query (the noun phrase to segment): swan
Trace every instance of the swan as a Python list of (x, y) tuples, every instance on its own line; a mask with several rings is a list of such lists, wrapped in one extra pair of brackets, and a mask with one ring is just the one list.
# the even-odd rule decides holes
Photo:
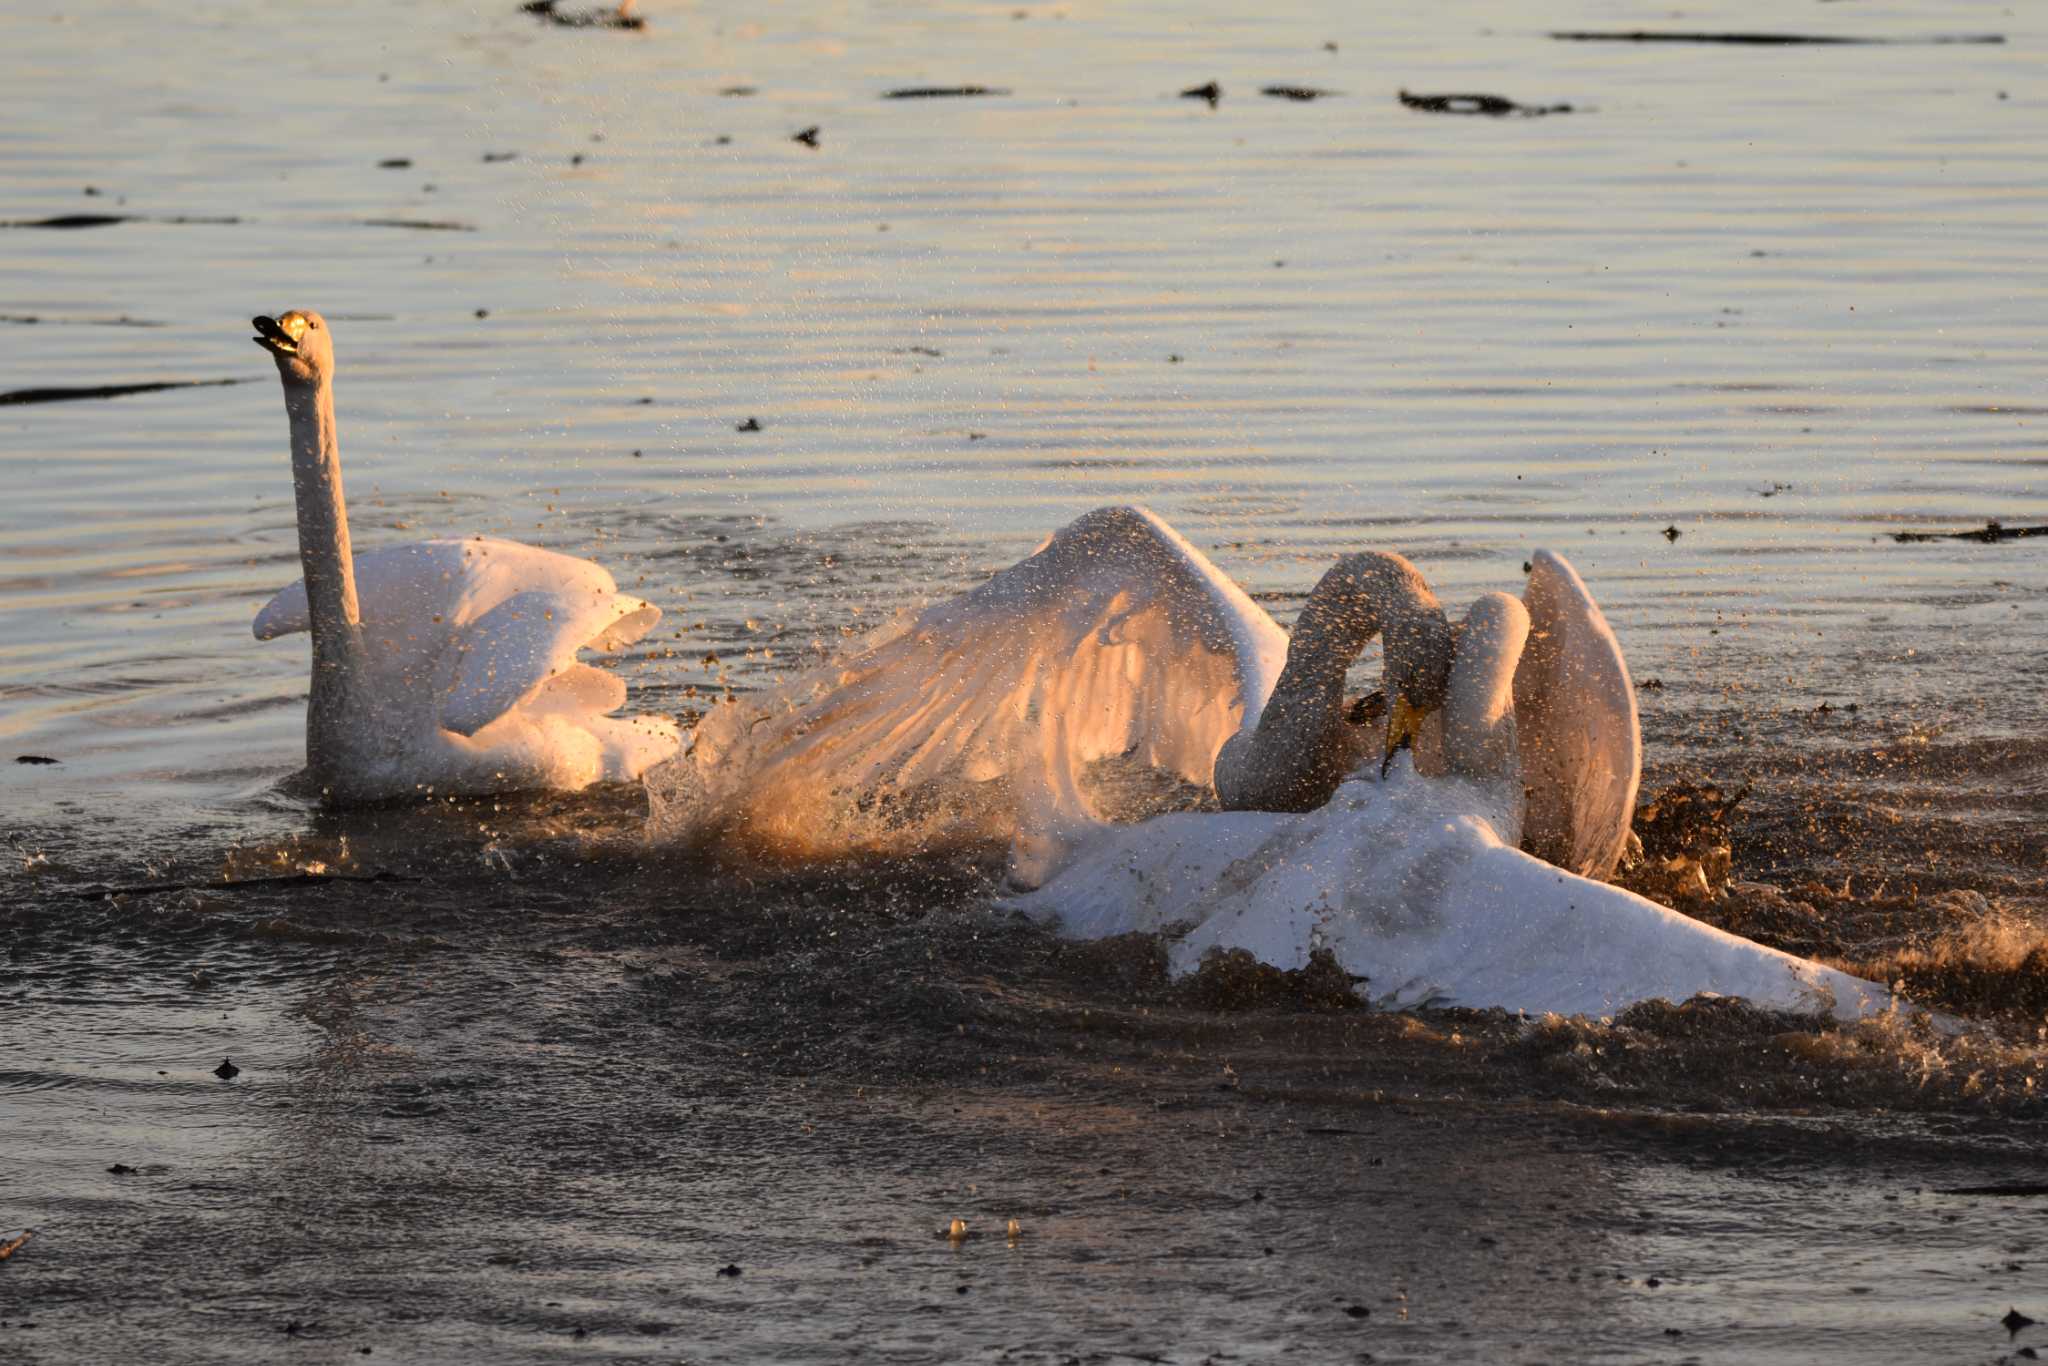
[(334, 352), (330, 328), (317, 311), (295, 310), (253, 318), (256, 343), (272, 355), (281, 377), (289, 423), (302, 578), (277, 594), (256, 616), (252, 630), (258, 641), (309, 630), (313, 643), (307, 719), (307, 773), (327, 803), (348, 804), (429, 795), (477, 795), (540, 788), (575, 790), (600, 781), (631, 781), (678, 749), (680, 733), (669, 718), (608, 715), (625, 703), (626, 687), (615, 675), (577, 661), (579, 649), (618, 650), (644, 635), (661, 618), (659, 608), (618, 591), (611, 574), (593, 562), (509, 541), (478, 536), (390, 545), (353, 555), (342, 487), (333, 403)]
[[(1628, 833), (1605, 818), (1620, 790), (1632, 799), (1636, 777), (1600, 766), (1639, 743), (1633, 709), (1586, 701), (1627, 676), (1617, 650), (1608, 669), (1599, 656), (1605, 621), (1566, 612), (1559, 630), (1557, 594), (1584, 588), (1560, 557), (1532, 587), (1533, 604), (1499, 592), (1481, 596), (1455, 628), (1400, 556), (1349, 556), (1326, 576), (1305, 606), (1280, 680), (1260, 719), (1240, 729), (1217, 758), (1216, 781), (1226, 805), (1278, 796), (1288, 809), (1174, 813), (1092, 838), (1046, 882), (1005, 902), (1083, 939), (1137, 931), (1176, 933), (1168, 964), (1184, 974), (1215, 950), (1241, 950), (1272, 966), (1298, 970), (1322, 949), (1382, 1008), (1452, 1005), (1604, 1016), (1640, 999), (1740, 996), (1767, 1007), (1861, 1018), (1893, 1008), (1886, 988), (1738, 937), (1522, 849), (1530, 822), (1566, 818), (1555, 847), (1599, 866)], [(1343, 709), (1331, 683), (1383, 623), (1390, 720), (1380, 764), (1340, 771), (1330, 757)], [(1517, 723), (1532, 713), (1544, 755), (1532, 765)], [(1572, 753), (1585, 765), (1547, 793)], [(1532, 631), (1532, 619), (1549, 620), (1549, 640)], [(1588, 688), (1554, 687), (1576, 672)]]
[[(1312, 810), (1362, 758), (1365, 729), (1344, 723), (1339, 692), (1350, 660), (1380, 629), (1381, 604), (1393, 605), (1389, 641), (1427, 636), (1389, 659), (1438, 658), (1434, 680), (1400, 678), (1420, 707), (1440, 698), (1448, 627), (1420, 575), (1400, 556), (1351, 556), (1326, 578), (1297, 621), (1295, 642), (1225, 573), (1155, 513), (1138, 506), (1094, 509), (1048, 538), (1031, 556), (827, 668), (809, 671), (761, 696), (716, 707), (697, 728), (684, 760), (653, 775), (657, 829), (688, 839), (735, 836), (788, 858), (903, 851), (951, 839), (1009, 836), (1011, 884), (1035, 886), (1105, 827), (1095, 767), (1106, 761), (1168, 774), (1229, 806)], [(1535, 853), (1591, 877), (1609, 876), (1629, 831), (1641, 754), (1634, 699), (1618, 646), (1578, 577), (1560, 555), (1536, 552), (1526, 593), (1543, 642), (1518, 668), (1530, 783), (1539, 789), (1527, 827)], [(1306, 758), (1313, 773), (1294, 774), (1283, 766)]]
[[(1211, 949), (1245, 949), (1269, 964), (1294, 969), (1325, 948), (1386, 1008), (1448, 1004), (1597, 1015), (1642, 999), (1716, 993), (1852, 1018), (1890, 1008), (1885, 988), (1719, 931), (1606, 882), (1626, 842), (1639, 776), (1641, 742), (1633, 691), (1617, 641), (1572, 565), (1550, 551), (1533, 554), (1523, 598), (1488, 593), (1453, 628), (1419, 573), (1397, 554), (1348, 555), (1316, 585), (1290, 637), (1220, 569), (1151, 511), (1108, 507), (1082, 516), (1023, 561), (875, 639), (844, 661), (711, 712), (682, 758), (649, 774), (656, 833), (691, 839), (741, 838), (790, 859), (905, 850), (1005, 833), (1012, 838), (1005, 905), (1084, 938), (1142, 931), (1173, 934), (1172, 969), (1191, 971)], [(1102, 766), (1167, 772), (1219, 805), (1120, 824), (1100, 807)], [(1346, 719), (1340, 689), (1347, 668), (1374, 635), (1384, 635), (1389, 724), (1377, 755)]]

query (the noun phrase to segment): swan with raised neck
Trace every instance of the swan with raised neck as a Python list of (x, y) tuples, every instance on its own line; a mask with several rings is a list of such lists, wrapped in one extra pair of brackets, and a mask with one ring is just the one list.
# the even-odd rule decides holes
[(290, 427), (292, 469), (300, 555), (310, 619), (312, 663), (307, 732), (308, 765), (317, 779), (328, 780), (345, 752), (343, 735), (357, 724), (355, 693), (364, 669), (364, 645), (340, 463), (333, 400), (334, 355), (331, 334), (319, 313), (292, 309), (275, 318), (260, 315), (252, 319), (256, 343), (272, 355), (281, 377)]
[(540, 789), (577, 790), (599, 781), (630, 782), (678, 748), (678, 729), (669, 717), (614, 714), (627, 700), (624, 682), (578, 659), (585, 647), (615, 652), (644, 635), (661, 617), (658, 607), (619, 591), (610, 573), (591, 560), (481, 535), (382, 545), (357, 555), (351, 544), (340, 470), (333, 393), (335, 362), (331, 330), (317, 312), (295, 310), (253, 320), (257, 341), (277, 362), (290, 423), (294, 492), (303, 579), (278, 592), (251, 623), (258, 640), (307, 630), (313, 643), (306, 730), (307, 776), (329, 804)]
[(1323, 575), (1305, 603), (1289, 639), (1285, 666), (1255, 723), (1232, 736), (1217, 755), (1214, 781), (1220, 804), (1228, 810), (1309, 811), (1322, 806), (1363, 757), (1345, 719), (1342, 692), (1348, 668), (1375, 636), (1385, 636), (1384, 675), (1389, 715), (1382, 770), (1396, 750), (1412, 743), (1424, 716), (1444, 706), (1454, 651), (1453, 633), (1440, 604), (1415, 566), (1397, 553), (1372, 551), (1345, 556)]

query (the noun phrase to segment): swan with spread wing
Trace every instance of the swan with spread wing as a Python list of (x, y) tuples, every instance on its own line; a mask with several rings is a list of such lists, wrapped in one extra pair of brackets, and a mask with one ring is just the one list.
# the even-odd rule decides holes
[[(1299, 968), (1324, 949), (1378, 1006), (1458, 1005), (1599, 1015), (1651, 997), (1680, 1000), (1705, 992), (1854, 1019), (1890, 1008), (1884, 987), (1717, 930), (1604, 881), (1624, 843), (1638, 775), (1640, 738), (1625, 663), (1595, 603), (1563, 558), (1538, 552), (1525, 598), (1483, 594), (1454, 627), (1405, 559), (1378, 553), (1346, 557), (1322, 579), (1302, 611), (1282, 675), (1261, 715), (1234, 734), (1216, 761), (1216, 785), (1230, 811), (1169, 814), (1089, 840), (1045, 884), (1010, 903), (1084, 938), (1146, 930), (1176, 934), (1169, 961), (1183, 972), (1214, 950), (1243, 950), (1273, 967)], [(1333, 755), (1344, 718), (1336, 689), (1347, 666), (1374, 634), (1384, 635), (1388, 728), (1380, 761), (1345, 767)]]
[(678, 749), (679, 733), (668, 717), (611, 715), (625, 702), (626, 687), (615, 675), (577, 661), (583, 647), (615, 651), (642, 637), (660, 618), (659, 608), (618, 591), (611, 574), (593, 562), (509, 541), (480, 537), (395, 544), (353, 554), (342, 487), (333, 403), (334, 354), (330, 331), (318, 312), (295, 310), (254, 319), (255, 339), (279, 366), (289, 420), (302, 579), (282, 590), (258, 613), (252, 628), (259, 641), (304, 631), (312, 637), (312, 670), (307, 715), (307, 772), (326, 802), (351, 803), (430, 795), (473, 795), (543, 788), (576, 790), (600, 781), (629, 782)]
[[(1142, 930), (1177, 934), (1175, 967), (1189, 969), (1211, 948), (1241, 948), (1285, 968), (1326, 947), (1385, 1004), (1453, 1003), (1547, 1010), (1607, 1010), (1640, 998), (1717, 991), (1790, 1007), (1826, 1002), (1851, 1015), (1881, 1008), (1882, 989), (1725, 934), (1606, 883), (1626, 839), (1640, 767), (1640, 735), (1625, 662), (1597, 606), (1563, 557), (1538, 552), (1522, 600), (1490, 594), (1454, 629), (1412, 564), (1380, 552), (1346, 557), (1315, 588), (1290, 639), (1238, 586), (1152, 512), (1114, 507), (1084, 515), (1026, 559), (842, 663), (706, 717), (690, 754), (653, 784), (659, 821), (700, 837), (734, 835), (796, 858), (923, 847), (944, 838), (1010, 836), (1012, 905), (1086, 938)], [(1212, 795), (1219, 806), (1117, 825), (1099, 810), (1091, 774), (1105, 760), (1166, 772)], [(1375, 635), (1385, 637), (1386, 743), (1369, 754), (1371, 732), (1348, 723), (1341, 690), (1346, 670)]]

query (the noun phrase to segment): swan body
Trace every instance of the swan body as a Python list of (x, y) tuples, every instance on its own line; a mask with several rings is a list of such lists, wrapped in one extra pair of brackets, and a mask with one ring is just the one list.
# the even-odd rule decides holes
[[(659, 827), (695, 838), (740, 833), (792, 858), (924, 848), (953, 837), (1012, 836), (1008, 905), (1085, 938), (1139, 931), (1174, 934), (1173, 967), (1189, 971), (1208, 950), (1242, 948), (1274, 966), (1298, 967), (1326, 948), (1386, 1006), (1445, 1004), (1601, 1013), (1646, 997), (1721, 992), (1789, 1008), (1826, 1007), (1850, 1016), (1884, 1008), (1884, 989), (1731, 936), (1603, 882), (1626, 838), (1639, 773), (1640, 735), (1625, 661), (1597, 606), (1564, 558), (1538, 551), (1523, 598), (1485, 594), (1454, 629), (1412, 565), (1393, 555), (1346, 556), (1311, 594), (1292, 638), (1164, 520), (1139, 508), (1107, 508), (1079, 518), (1029, 557), (841, 662), (705, 718), (689, 755), (649, 777)], [(1098, 808), (1090, 766), (1118, 759), (1171, 774), (1240, 809), (1183, 811), (1120, 825)], [(1377, 756), (1343, 720), (1343, 673), (1374, 633), (1386, 637), (1386, 689), (1393, 708), (1387, 744)], [(1553, 852), (1557, 863), (1521, 851), (1524, 841)]]
[(350, 547), (332, 410), (333, 346), (319, 314), (298, 311), (256, 320), (257, 339), (278, 361), (292, 429), (294, 482), (304, 577), (280, 592), (258, 613), (252, 628), (258, 640), (309, 631), (314, 646), (307, 729), (308, 771), (327, 801), (349, 803), (428, 795), (473, 795), (541, 788), (575, 790), (599, 781), (631, 781), (679, 747), (678, 729), (668, 718), (612, 715), (626, 700), (625, 685), (616, 676), (577, 661), (582, 648), (615, 651), (642, 637), (660, 618), (660, 609), (619, 591), (610, 573), (590, 561), (505, 540), (479, 537), (390, 545), (355, 555)]
[(1432, 777), (1406, 759), (1382, 775), (1367, 769), (1340, 782), (1327, 802), (1308, 812), (1240, 811), (1174, 814), (1110, 832), (1089, 844), (1048, 883), (1008, 903), (1083, 938), (1142, 931), (1174, 934), (1170, 967), (1186, 973), (1214, 950), (1243, 950), (1271, 966), (1296, 970), (1322, 949), (1362, 982), (1361, 993), (1383, 1008), (1450, 1005), (1601, 1015), (1650, 997), (1682, 1000), (1704, 992), (1745, 997), (1760, 1005), (1856, 1018), (1890, 1008), (1890, 993), (1874, 984), (1720, 931), (1620, 888), (1569, 871), (1518, 849), (1530, 813), (1542, 809), (1524, 790), (1528, 775), (1515, 715), (1532, 616), (1523, 603), (1502, 593), (1481, 597), (1460, 625), (1435, 736)]
[(1600, 1016), (1645, 999), (1683, 1000), (1704, 992), (1745, 997), (1760, 1005), (1856, 1018), (1886, 1011), (1892, 999), (1883, 987), (1707, 926), (1616, 886), (1583, 878), (1522, 852), (1506, 838), (1514, 823), (1499, 790), (1418, 775), (1404, 758), (1384, 780), (1369, 772), (1343, 782), (1327, 805), (1309, 813), (1236, 812), (1171, 814), (1118, 830), (1086, 846), (1048, 884), (1005, 903), (1083, 939), (1138, 931), (1171, 933), (1170, 970), (1191, 972), (1211, 950), (1240, 950), (1283, 970), (1306, 967), (1313, 951), (1326, 950), (1356, 978), (1360, 997), (1387, 1009), (1451, 1005)]

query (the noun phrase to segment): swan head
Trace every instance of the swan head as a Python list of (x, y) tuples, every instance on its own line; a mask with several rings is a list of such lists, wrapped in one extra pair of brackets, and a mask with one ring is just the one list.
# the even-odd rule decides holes
[(1398, 750), (1412, 747), (1427, 716), (1443, 707), (1448, 699), (1451, 668), (1456, 652), (1456, 635), (1433, 596), (1395, 604), (1384, 625), (1384, 681), (1389, 710), (1381, 775), (1385, 777)]
[(252, 318), (256, 344), (270, 352), (286, 385), (316, 385), (332, 375), (334, 361), (331, 336), (321, 315), (312, 310), (288, 310), (275, 318), (262, 315)]

